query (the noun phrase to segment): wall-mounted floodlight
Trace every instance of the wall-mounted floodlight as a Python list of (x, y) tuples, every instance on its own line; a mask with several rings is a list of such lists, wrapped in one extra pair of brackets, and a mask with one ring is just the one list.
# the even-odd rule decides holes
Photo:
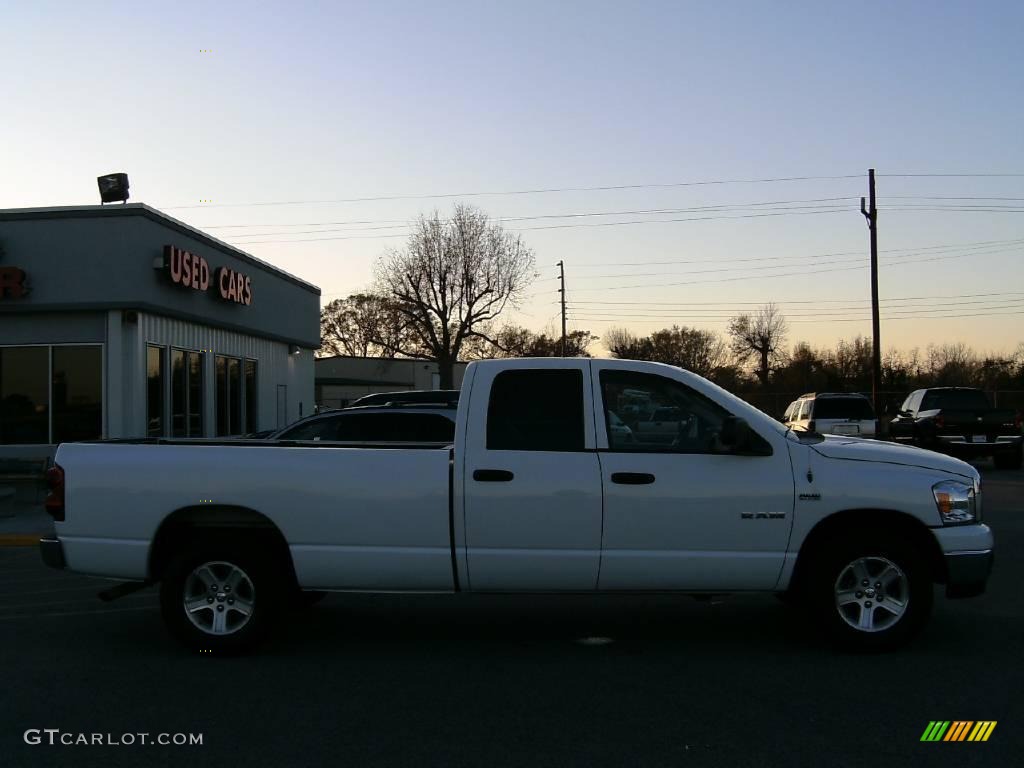
[(290, 345), (289, 349), (289, 353), (293, 355), (299, 355), (301, 352), (301, 348), (297, 345)]
[(97, 182), (101, 198), (101, 204), (116, 202), (126, 202), (129, 197), (129, 183), (127, 173), (114, 173), (98, 177)]

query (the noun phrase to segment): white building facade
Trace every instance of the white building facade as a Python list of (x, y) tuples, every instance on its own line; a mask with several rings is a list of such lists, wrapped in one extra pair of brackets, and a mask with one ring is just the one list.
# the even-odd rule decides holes
[(320, 289), (145, 205), (130, 204), (0, 211), (0, 457), (50, 456), (61, 441), (120, 437), (229, 437), (274, 428), (314, 412), (314, 351), (319, 345)]

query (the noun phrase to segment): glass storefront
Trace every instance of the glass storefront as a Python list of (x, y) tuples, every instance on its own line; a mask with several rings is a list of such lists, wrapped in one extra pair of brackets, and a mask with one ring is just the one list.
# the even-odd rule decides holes
[[(258, 397), (256, 390), (256, 377), (257, 361), (253, 360), (217, 355), (215, 359), (216, 389), (216, 414), (217, 436), (239, 435), (257, 430)], [(243, 362), (244, 364), (244, 384), (243, 381)]]
[(202, 379), (202, 353), (177, 349), (171, 349), (171, 385), (172, 437), (203, 437), (202, 418), (203, 394)]
[(164, 350), (160, 346), (147, 346), (146, 368), (147, 384), (147, 437), (159, 437), (164, 436), (164, 386), (165, 382), (164, 369)]
[(101, 345), (71, 345), (0, 347), (0, 444), (52, 444), (65, 441), (101, 438), (103, 429), (102, 382), (103, 355)]

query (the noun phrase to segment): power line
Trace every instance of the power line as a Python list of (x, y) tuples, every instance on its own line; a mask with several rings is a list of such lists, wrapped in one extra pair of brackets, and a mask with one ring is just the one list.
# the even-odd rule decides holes
[[(510, 228), (510, 231), (521, 233), (533, 231), (660, 224), (706, 221), (748, 219), (785, 216), (794, 216), (848, 213), (854, 209), (843, 207), (835, 207), (822, 210), (793, 209), (773, 212), (731, 215), (721, 215), (628, 221), (585, 223), (566, 223), (528, 227)], [(294, 239), (244, 240), (235, 239), (231, 241), (241, 246), (257, 244), (286, 244), (350, 240), (355, 239), (378, 239), (410, 236), (408, 231), (402, 233), (371, 235), (346, 235), (338, 236)], [(917, 208), (911, 209), (889, 208), (885, 210), (907, 212), (971, 212), (994, 213), (1019, 213), (1023, 210)], [(258, 237), (266, 235), (251, 234), (247, 237)], [(379, 229), (392, 229), (398, 227), (382, 227)], [(298, 233), (281, 233), (290, 235)]]
[[(638, 305), (642, 307), (651, 306), (678, 306), (682, 307), (697, 306), (761, 306), (770, 302), (764, 300), (758, 301), (709, 302), (695, 301), (665, 302), (633, 301), (609, 301), (575, 301), (571, 303), (578, 306), (594, 304), (605, 305)], [(1020, 292), (1000, 292), (948, 295), (928, 295), (904, 297), (892, 297), (883, 299), (884, 302), (895, 301), (916, 301), (949, 300), (952, 304), (965, 298), (1015, 296), (1024, 296), (1024, 291)], [(830, 304), (834, 303), (845, 304), (870, 304), (870, 299), (861, 300), (853, 299), (806, 299), (797, 300), (772, 300), (771, 303), (782, 306), (793, 304)]]
[[(759, 210), (797, 211), (818, 209), (827, 210), (846, 210), (844, 206), (826, 205), (791, 205), (785, 201), (741, 204), (724, 204), (683, 208), (668, 208), (615, 211), (603, 211), (521, 216), (497, 216), (491, 217), (500, 224), (509, 222), (606, 216), (647, 215), (654, 215), (711, 211), (725, 211), (738, 212), (750, 209)], [(411, 229), (416, 225), (395, 220), (382, 220), (378, 222), (362, 222), (384, 226), (361, 226), (354, 229), (332, 229), (300, 230), (260, 233), (241, 233), (236, 237), (267, 237), (281, 235), (324, 234), (342, 232), (365, 231), (392, 229)], [(824, 198), (817, 200), (791, 202), (819, 202), (827, 200), (856, 200), (852, 197), (844, 198)], [(320, 224), (315, 223), (306, 225), (292, 224), (281, 224), (275, 226), (328, 226), (328, 223)], [(254, 225), (223, 225), (223, 229), (229, 226), (239, 227)], [(450, 223), (452, 219), (439, 219), (443, 223)], [(255, 225), (263, 228), (268, 225)], [(219, 228), (206, 226), (206, 229)]]
[[(859, 199), (853, 196), (787, 200), (760, 201), (747, 203), (727, 203), (681, 208), (661, 208), (618, 211), (590, 211), (560, 214), (526, 215), (511, 216), (507, 215), (497, 215), (490, 217), (498, 221), (511, 221), (615, 215), (638, 215), (703, 211), (707, 210), (756, 208), (771, 206), (785, 206), (815, 203), (850, 201)], [(239, 228), (275, 226), (322, 226), (372, 224), (385, 224), (408, 225), (410, 220), (386, 219), (365, 219), (332, 222), (285, 223), (274, 225), (262, 223), (213, 225), (204, 225), (204, 229)], [(441, 222), (450, 222), (450, 218), (441, 218)]]
[[(969, 250), (982, 249), (988, 246), (1018, 244), (1024, 244), (1024, 237), (1019, 239), (978, 241), (963, 243), (953, 243), (885, 249), (887, 254), (915, 252), (925, 252), (943, 250)], [(572, 264), (574, 269), (584, 267), (644, 266), (707, 263), (717, 261), (717, 259), (692, 259), (688, 260), (674, 260), (608, 263), (604, 262), (585, 262)], [(742, 261), (762, 261), (772, 259), (794, 259), (803, 258), (814, 259), (863, 254), (863, 250), (842, 251), (800, 256), (760, 256), (741, 259), (730, 260), (730, 263), (738, 263)]]
[[(660, 288), (735, 281), (738, 277), (731, 277), (703, 280), (676, 282), (663, 282), (576, 289), (579, 292)], [(757, 275), (758, 279), (767, 279), (783, 277), (802, 276), (863, 269), (868, 267), (867, 263), (854, 266), (846, 267), (832, 267), (821, 269), (807, 269), (799, 271), (775, 274)], [(982, 254), (958, 254), (920, 258), (909, 258), (883, 264), (881, 266), (890, 267), (960, 258), (969, 255), (997, 255), (1000, 251), (993, 251)], [(776, 269), (786, 269), (798, 267), (799, 265), (777, 265)]]
[[(940, 315), (887, 316), (887, 320), (893, 321), (906, 320), (938, 320), (977, 317), (995, 317), (1012, 316), (1024, 314), (1024, 309), (1005, 312), (975, 313)], [(787, 320), (787, 322), (800, 323), (871, 322), (871, 316), (862, 317), (813, 319), (797, 319)], [(699, 322), (703, 324), (727, 324), (731, 320), (727, 318), (687, 318), (692, 322)], [(585, 317), (577, 317), (578, 322), (599, 323), (612, 323), (617, 322), (619, 318)], [(653, 318), (651, 319), (630, 319), (629, 323), (665, 323), (664, 318)]]
[(822, 181), (861, 178), (858, 174), (827, 176), (798, 176), (752, 179), (711, 180), (664, 183), (651, 183), (581, 187), (540, 188), (519, 190), (418, 194), (397, 194), (324, 200), (301, 200), (223, 204), (212, 204), (161, 206), (165, 210), (183, 209), (307, 205), (308, 204), (331, 204), (384, 201), (454, 198), (461, 197), (502, 196), (578, 192), (613, 191), (640, 189), (662, 189), (701, 186), (808, 181)]
[[(790, 215), (817, 215), (829, 213), (848, 213), (852, 208), (837, 208), (833, 210), (801, 210), (728, 216), (714, 216), (615, 222), (560, 224), (531, 227), (509, 228), (514, 232), (523, 232), (559, 229), (600, 227), (671, 223), (698, 221), (723, 220), (771, 217)], [(396, 237), (409, 237), (408, 233), (386, 235), (346, 236), (319, 238), (306, 238), (295, 240), (263, 240), (233, 241), (243, 245), (277, 243), (282, 244), (358, 239), (366, 239)]]
[[(610, 320), (621, 318), (646, 318), (666, 322), (694, 321), (692, 319), (729, 319), (744, 312), (738, 311), (698, 309), (691, 312), (682, 311), (666, 313), (661, 312), (625, 311), (602, 311), (598, 306), (581, 310), (584, 314), (603, 317)], [(823, 321), (836, 317), (842, 317), (864, 311), (869, 307), (852, 307), (819, 311), (807, 310), (800, 312), (786, 312), (785, 317), (787, 322), (791, 319), (814, 318)], [(933, 317), (938, 313), (947, 313), (950, 307), (935, 307), (915, 306), (904, 308), (900, 307), (892, 309), (887, 307), (882, 313), (887, 317)], [(975, 311), (979, 309), (1024, 309), (1024, 298), (1004, 304), (995, 304), (985, 307), (956, 305), (952, 308), (970, 311)], [(970, 303), (981, 304), (988, 304), (980, 301)]]
[[(577, 278), (582, 280), (615, 279), (662, 276), (675, 276), (730, 272), (750, 272), (806, 266), (817, 266), (835, 264), (860, 263), (862, 257), (847, 258), (799, 263), (773, 264), (759, 266), (721, 267), (699, 270), (669, 271), (660, 271), (641, 273), (628, 273), (593, 275), (581, 275)], [(995, 255), (1016, 249), (990, 246), (985, 250), (977, 250), (949, 255), (945, 258), (960, 258), (964, 256), (972, 256)], [(909, 257), (923, 254), (910, 253), (892, 257), (895, 260), (891, 264), (896, 264)], [(728, 265), (744, 262), (769, 260), (770, 259), (749, 259), (729, 260)], [(809, 257), (776, 257), (781, 260), (805, 259)], [(702, 261), (694, 263), (707, 264), (716, 262)]]
[(1024, 177), (1024, 173), (878, 173), (877, 176), (912, 178), (918, 177), (929, 178), (978, 178), (1001, 177), (1015, 178)]

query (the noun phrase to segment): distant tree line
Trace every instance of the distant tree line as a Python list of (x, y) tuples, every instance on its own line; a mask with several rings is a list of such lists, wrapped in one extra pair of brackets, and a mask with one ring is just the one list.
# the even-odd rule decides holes
[[(322, 354), (377, 357), (394, 356), (437, 361), (443, 388), (451, 388), (455, 361), (502, 357), (590, 356), (599, 337), (587, 330), (572, 330), (563, 344), (560, 333), (552, 329), (536, 332), (520, 326), (498, 323), (503, 312), (517, 306), (534, 278), (534, 254), (516, 234), (507, 232), (481, 210), (458, 204), (445, 219), (436, 212), (415, 222), (406, 248), (385, 252), (375, 264), (375, 281), (368, 289), (328, 303), (321, 312)], [(694, 371), (773, 413), (785, 408), (789, 398), (808, 391), (871, 391), (872, 342), (861, 336), (839, 342), (834, 349), (813, 348), (803, 340), (788, 348), (789, 327), (781, 310), (771, 303), (731, 318), (725, 334), (676, 324), (641, 336), (625, 328), (609, 328), (602, 341), (613, 357), (662, 362)], [(982, 354), (961, 343), (940, 343), (905, 351), (890, 349), (882, 354), (882, 386), (890, 403), (913, 389), (929, 386), (974, 386), (993, 392), (1024, 389), (1024, 341), (1009, 355)]]

